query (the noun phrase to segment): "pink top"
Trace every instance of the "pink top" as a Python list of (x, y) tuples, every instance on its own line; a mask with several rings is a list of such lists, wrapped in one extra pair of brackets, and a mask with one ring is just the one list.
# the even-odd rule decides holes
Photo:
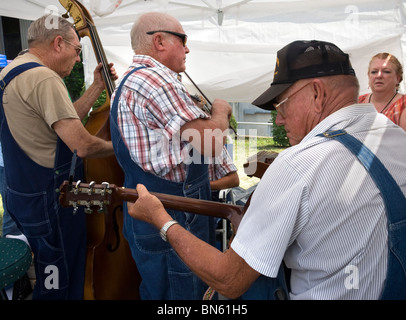
[[(386, 116), (392, 121), (396, 124), (399, 125), (400, 117), (406, 106), (406, 104), (405, 95), (402, 95), (402, 97), (395, 101), (391, 103), (391, 105), (386, 108), (383, 113)], [(368, 103), (370, 94), (366, 94), (359, 96), (358, 101), (360, 103)]]

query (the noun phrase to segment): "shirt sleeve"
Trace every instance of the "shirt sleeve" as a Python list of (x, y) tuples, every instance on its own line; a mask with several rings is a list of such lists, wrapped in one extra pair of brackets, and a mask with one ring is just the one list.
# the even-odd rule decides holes
[(167, 132), (169, 141), (173, 137), (171, 136), (178, 133), (181, 127), (188, 122), (200, 118), (209, 118), (209, 116), (202, 111), (192, 100), (189, 95), (185, 90), (183, 86), (170, 83), (168, 83), (151, 94), (150, 102), (146, 107), (147, 117), (150, 116), (148, 125), (152, 128), (159, 125)]
[(46, 99), (39, 99), (37, 105), (39, 109), (38, 111), (47, 124), (51, 127), (56, 122), (60, 120), (67, 119), (80, 119), (73, 104), (69, 97), (67, 89), (62, 80), (55, 77), (50, 77), (41, 81), (36, 88), (36, 92), (32, 97), (42, 97), (46, 96)]
[(254, 269), (265, 276), (272, 277), (276, 277), (287, 248), (293, 241), (306, 221), (308, 216), (307, 203), (307, 187), (303, 180), (290, 166), (277, 158), (272, 165), (268, 168), (253, 194), (248, 208), (240, 224), (235, 237), (231, 244), (232, 249), (250, 265)]
[(219, 157), (213, 158), (210, 159), (209, 168), (209, 176), (211, 181), (217, 180), (220, 179), (230, 173), (233, 172), (237, 171), (237, 169), (231, 158), (231, 157), (225, 146), (224, 146), (221, 154)]
[[(180, 130), (183, 125), (188, 122), (200, 118), (210, 118), (202, 110), (195, 105), (186, 91), (182, 83), (170, 82), (160, 83), (151, 87), (150, 82), (154, 83), (152, 78), (148, 81), (144, 81), (137, 85), (130, 91), (129, 95), (120, 107), (121, 117), (120, 123), (125, 139), (134, 161), (140, 164), (145, 171), (152, 172), (156, 175), (163, 177), (171, 174), (175, 175), (175, 170), (182, 166), (183, 158), (187, 153), (188, 147), (188, 142), (180, 140)], [(171, 177), (170, 180), (180, 181), (178, 177)]]

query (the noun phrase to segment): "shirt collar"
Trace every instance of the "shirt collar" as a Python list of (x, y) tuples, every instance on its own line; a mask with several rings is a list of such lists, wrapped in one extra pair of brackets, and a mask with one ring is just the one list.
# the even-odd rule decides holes
[(147, 55), (134, 55), (133, 60), (133, 64), (139, 64), (143, 65), (147, 67), (155, 67), (160, 68), (165, 70), (172, 75), (172, 76), (180, 81), (181, 76), (177, 73), (172, 70), (157, 60)]
[(300, 143), (305, 143), (319, 134), (325, 132), (329, 130), (336, 130), (345, 128), (348, 126), (360, 116), (364, 116), (367, 114), (377, 114), (375, 107), (371, 104), (355, 104), (338, 110), (330, 115), (314, 127), (303, 139)]

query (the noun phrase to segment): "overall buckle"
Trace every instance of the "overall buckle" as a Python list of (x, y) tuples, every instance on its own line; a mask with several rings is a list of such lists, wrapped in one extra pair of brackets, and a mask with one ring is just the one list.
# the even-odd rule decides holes
[(346, 134), (348, 133), (343, 129), (339, 129), (341, 130), (330, 131), (324, 132), (323, 135), (325, 137), (330, 138)]

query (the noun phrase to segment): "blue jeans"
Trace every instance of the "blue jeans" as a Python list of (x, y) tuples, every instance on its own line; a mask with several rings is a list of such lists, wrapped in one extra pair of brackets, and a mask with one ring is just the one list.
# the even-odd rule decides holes
[[(160, 238), (158, 230), (151, 226), (139, 221), (134, 220), (127, 212), (124, 217), (126, 228), (124, 234), (128, 241), (135, 261), (142, 278), (140, 286), (140, 298), (146, 300), (201, 300), (207, 287), (182, 261), (169, 244), (165, 242)], [(181, 215), (187, 215), (199, 218), (208, 218), (206, 217), (199, 217), (185, 213), (167, 210), (171, 215), (184, 226), (190, 227), (190, 224), (181, 219)], [(200, 223), (199, 219), (193, 219), (192, 225), (198, 226)], [(140, 235), (136, 230), (142, 230), (143, 234)]]

